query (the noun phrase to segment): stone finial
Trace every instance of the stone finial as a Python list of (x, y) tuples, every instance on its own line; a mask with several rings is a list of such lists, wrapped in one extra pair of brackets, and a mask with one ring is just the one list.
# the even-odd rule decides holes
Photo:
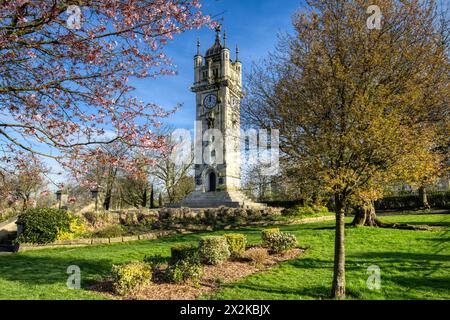
[(197, 41), (197, 55), (201, 55), (200, 46), (200, 38), (198, 38)]

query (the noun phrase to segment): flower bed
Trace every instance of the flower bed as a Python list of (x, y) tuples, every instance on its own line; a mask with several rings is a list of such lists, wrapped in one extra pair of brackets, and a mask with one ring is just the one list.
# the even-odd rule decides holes
[[(250, 262), (241, 260), (237, 261), (231, 260), (215, 266), (206, 265), (203, 269), (203, 275), (198, 286), (190, 284), (158, 283), (151, 282), (147, 285), (141, 287), (126, 295), (122, 296), (114, 294), (112, 288), (112, 283), (109, 279), (97, 284), (90, 289), (103, 292), (113, 299), (138, 300), (193, 300), (203, 295), (211, 294), (221, 289), (222, 284), (231, 283), (246, 277), (268, 269), (279, 263), (297, 258), (305, 251), (304, 249), (296, 248), (283, 253), (274, 255), (268, 255), (264, 262), (260, 265), (256, 265)], [(254, 248), (248, 249), (253, 250)]]
[[(269, 236), (260, 246), (245, 248), (246, 238), (244, 234), (230, 234), (226, 236), (205, 236), (200, 238), (198, 246), (186, 245), (176, 245), (171, 248), (171, 256), (168, 260), (160, 255), (146, 256), (143, 261), (134, 261), (127, 264), (112, 266), (112, 277), (92, 289), (105, 292), (115, 298), (147, 300), (174, 300), (194, 299), (200, 296), (220, 289), (222, 284), (232, 282), (268, 268), (277, 263), (295, 258), (305, 250), (297, 247), (297, 238), (292, 234), (282, 232), (278, 229), (262, 230), (262, 238)], [(239, 240), (239, 250), (233, 250), (234, 256), (230, 255), (230, 245), (235, 248), (236, 242), (228, 240)]]

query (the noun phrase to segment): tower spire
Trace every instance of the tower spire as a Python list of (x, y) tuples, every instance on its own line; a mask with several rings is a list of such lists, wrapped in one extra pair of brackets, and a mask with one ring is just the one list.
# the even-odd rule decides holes
[(221, 31), (222, 27), (222, 25), (220, 24), (218, 24), (215, 29), (216, 33), (216, 43), (220, 44), (221, 43), (220, 36)]
[(197, 43), (197, 55), (201, 55), (200, 46), (200, 39), (198, 36)]
[(236, 45), (236, 62), (240, 61), (239, 60), (239, 51), (240, 53), (238, 45)]
[(226, 48), (226, 44), (227, 36), (226, 31), (224, 31), (223, 40), (223, 47)]

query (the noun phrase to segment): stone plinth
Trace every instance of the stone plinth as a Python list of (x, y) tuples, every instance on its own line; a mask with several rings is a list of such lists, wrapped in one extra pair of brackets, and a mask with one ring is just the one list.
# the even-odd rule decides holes
[(175, 205), (169, 206), (176, 208), (176, 207), (197, 208), (218, 208), (222, 206), (230, 208), (242, 208), (261, 209), (266, 207), (266, 205), (254, 202), (239, 191), (204, 192), (195, 191), (186, 197), (181, 203)]

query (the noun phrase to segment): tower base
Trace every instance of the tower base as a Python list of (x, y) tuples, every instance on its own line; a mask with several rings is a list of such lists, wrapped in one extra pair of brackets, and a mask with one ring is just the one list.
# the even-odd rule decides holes
[(197, 209), (206, 208), (217, 208), (222, 207), (235, 208), (258, 209), (262, 209), (267, 207), (267, 205), (259, 203), (254, 202), (251, 200), (240, 191), (232, 191), (210, 192), (206, 192), (196, 191), (189, 194), (181, 203), (168, 207), (172, 207), (199, 208)]

